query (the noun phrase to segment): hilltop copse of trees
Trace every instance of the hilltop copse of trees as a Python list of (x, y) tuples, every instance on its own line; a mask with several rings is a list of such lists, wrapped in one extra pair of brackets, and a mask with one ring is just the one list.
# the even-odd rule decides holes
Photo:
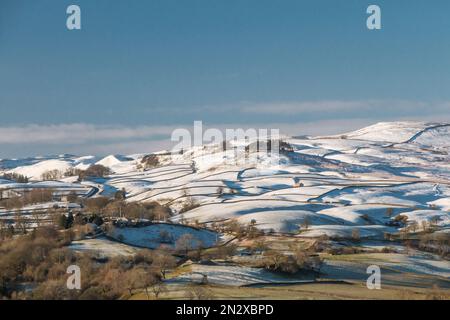
[(79, 178), (79, 180), (83, 180), (87, 177), (90, 177), (103, 178), (111, 174), (111, 170), (103, 165), (96, 164), (91, 166), (85, 170), (80, 170), (78, 174)]
[(159, 157), (157, 155), (151, 154), (149, 155), (147, 155), (142, 158), (141, 162), (145, 169), (146, 168), (151, 168), (156, 167), (159, 165), (160, 165)]

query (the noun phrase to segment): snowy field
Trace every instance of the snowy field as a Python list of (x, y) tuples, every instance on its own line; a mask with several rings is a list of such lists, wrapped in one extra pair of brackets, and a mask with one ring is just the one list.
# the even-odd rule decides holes
[(124, 243), (134, 246), (153, 249), (160, 247), (162, 245), (167, 245), (172, 247), (176, 246), (178, 240), (184, 236), (188, 235), (192, 238), (188, 238), (189, 245), (188, 246), (193, 249), (201, 247), (206, 248), (213, 246), (219, 241), (219, 235), (211, 231), (202, 229), (197, 229), (181, 225), (165, 224), (154, 224), (146, 227), (132, 228), (128, 227), (124, 228), (115, 228), (111, 236)]
[[(194, 221), (209, 223), (234, 219), (242, 223), (256, 222), (256, 227), (266, 231), (303, 236), (316, 236), (349, 237), (354, 230), (359, 230), (361, 237), (381, 239), (384, 233), (399, 231), (399, 227), (392, 227), (391, 221), (401, 214), (408, 218), (408, 224), (434, 223), (442, 233), (450, 228), (450, 125), (443, 123), (405, 122), (377, 123), (356, 131), (334, 136), (286, 138), (285, 142), (291, 146), (290, 151), (279, 154), (278, 163), (271, 163), (268, 155), (255, 152), (229, 162), (234, 153), (223, 150), (217, 145), (208, 145), (187, 150), (182, 154), (159, 156), (160, 162), (156, 167), (144, 169), (141, 164), (144, 154), (126, 156), (112, 155), (102, 158), (91, 156), (78, 157), (69, 155), (24, 159), (0, 160), (0, 173), (19, 173), (29, 177), (31, 182), (23, 184), (1, 179), (0, 190), (4, 193), (32, 188), (51, 188), (65, 194), (73, 190), (86, 198), (113, 194), (118, 190), (126, 190), (126, 201), (152, 202), (157, 201), (169, 205), (175, 214), (172, 218), (173, 222)], [(85, 169), (93, 164), (100, 164), (109, 168), (113, 173), (106, 178), (90, 180), (80, 183), (74, 177), (63, 178), (59, 181), (47, 182), (40, 181), (42, 174), (49, 170)], [(144, 231), (124, 230), (123, 235), (131, 244), (151, 246), (160, 231), (150, 228)], [(204, 232), (197, 235), (206, 244), (211, 245), (215, 240), (215, 235)], [(179, 213), (185, 202), (191, 199), (198, 206), (183, 213)], [(176, 238), (180, 231), (168, 229)], [(0, 215), (9, 214), (0, 208)]]
[(410, 250), (409, 254), (393, 253), (386, 254), (380, 253), (367, 254), (341, 257), (337, 256), (333, 259), (325, 261), (321, 269), (323, 279), (346, 280), (352, 280), (365, 281), (367, 278), (367, 267), (371, 265), (376, 265), (381, 268), (382, 280), (382, 284), (387, 285), (402, 285), (418, 287), (430, 287), (437, 284), (440, 288), (450, 289), (450, 262), (441, 259), (435, 255), (417, 251), (418, 250)]
[(69, 247), (76, 252), (88, 252), (100, 257), (133, 256), (138, 250), (138, 249), (118, 242), (109, 240), (103, 237), (93, 239), (88, 239), (76, 241), (73, 241)]
[(189, 270), (168, 282), (188, 282), (201, 283), (205, 276), (209, 284), (214, 284), (232, 286), (239, 286), (259, 284), (293, 283), (312, 282), (313, 278), (306, 279), (303, 277), (284, 276), (279, 274), (276, 274), (260, 268), (243, 267), (239, 266), (222, 264), (212, 265), (188, 264)]

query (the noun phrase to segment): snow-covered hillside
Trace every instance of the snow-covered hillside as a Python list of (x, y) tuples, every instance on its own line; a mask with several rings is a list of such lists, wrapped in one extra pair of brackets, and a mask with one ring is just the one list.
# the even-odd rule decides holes
[[(102, 159), (90, 156), (78, 157), (67, 155), (54, 157), (7, 160), (0, 160), (0, 173), (19, 173), (32, 179), (28, 184), (20, 184), (0, 179), (0, 190), (29, 187), (36, 186), (43, 173), (50, 170), (66, 171), (70, 168), (85, 169), (93, 164), (99, 164), (109, 168), (113, 173), (106, 178), (80, 182), (70, 177), (61, 177), (61, 185), (51, 185), (52, 188), (83, 190), (86, 197), (112, 194), (116, 190), (126, 190), (126, 201), (150, 202), (157, 201), (170, 205), (176, 214), (172, 218), (173, 222), (192, 221), (210, 223), (234, 219), (243, 223), (255, 222), (256, 227), (267, 231), (296, 234), (306, 237), (324, 234), (331, 236), (347, 236), (357, 229), (362, 237), (382, 238), (385, 232), (393, 232), (401, 228), (390, 223), (397, 216), (404, 213), (408, 218), (408, 224), (433, 220), (438, 228), (446, 230), (450, 228), (450, 124), (417, 122), (393, 122), (376, 124), (356, 131), (333, 136), (283, 139), (291, 147), (279, 155), (276, 163), (266, 154), (253, 152), (231, 162), (233, 154), (217, 145), (208, 145), (187, 150), (182, 154), (170, 155), (158, 153), (159, 164), (147, 169), (143, 168), (142, 161), (145, 154), (129, 156), (110, 155)], [(197, 205), (183, 213), (178, 213), (188, 199)]]

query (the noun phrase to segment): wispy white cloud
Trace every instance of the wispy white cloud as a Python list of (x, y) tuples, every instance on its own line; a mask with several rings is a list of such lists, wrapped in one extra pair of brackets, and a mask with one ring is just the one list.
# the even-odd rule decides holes
[[(87, 154), (101, 155), (112, 154), (123, 154), (144, 153), (166, 149), (170, 149), (174, 144), (170, 139), (172, 131), (177, 128), (183, 128), (193, 132), (193, 123), (187, 123), (183, 125), (152, 127), (100, 126), (88, 124), (34, 125), (0, 128), (0, 158), (67, 153), (82, 155)], [(235, 129), (239, 128), (246, 129), (252, 128), (257, 129), (279, 129), (281, 134), (288, 135), (317, 135), (336, 134), (363, 127), (374, 122), (369, 119), (351, 119), (347, 120), (326, 120), (292, 123), (275, 122), (271, 123), (266, 122), (247, 124), (218, 124), (212, 125), (204, 123), (203, 132), (212, 127), (219, 129), (225, 134), (226, 129)]]
[[(322, 100), (300, 101), (280, 101), (264, 102), (242, 101), (230, 104), (218, 105), (205, 105), (186, 108), (180, 107), (178, 108), (174, 107), (170, 110), (179, 114), (205, 114), (212, 115), (236, 113), (244, 116), (293, 116), (300, 117), (304, 115), (312, 116), (317, 119), (327, 119), (329, 114), (339, 114), (343, 118), (348, 117), (352, 117), (359, 112), (370, 112), (375, 121), (374, 114), (395, 115), (403, 114), (413, 116), (418, 115), (422, 115), (425, 111), (432, 115), (434, 114), (447, 113), (450, 109), (450, 101), (418, 101), (399, 99), (389, 99), (385, 100), (373, 99), (365, 100)], [(151, 112), (165, 112), (167, 109), (159, 108), (152, 108)]]
[[(273, 120), (258, 120), (254, 118), (252, 122), (244, 123), (245, 118), (239, 123), (204, 123), (204, 130), (212, 126), (220, 130), (241, 128), (270, 129), (279, 129), (282, 134), (289, 135), (325, 135), (342, 133), (361, 128), (379, 121), (398, 121), (404, 120), (450, 122), (450, 102), (432, 103), (396, 100), (392, 101), (333, 101), (266, 103), (243, 103), (225, 108), (226, 111), (234, 110), (243, 114), (290, 115), (314, 112), (318, 114), (323, 113), (341, 112), (352, 116), (346, 117), (322, 117), (316, 120), (316, 116), (309, 120), (298, 120), (302, 117), (293, 117), (288, 121), (277, 121), (277, 117), (269, 117)], [(102, 155), (119, 153), (123, 154), (142, 153), (164, 149), (169, 149), (173, 144), (170, 139), (171, 134), (175, 128), (184, 128), (192, 131), (193, 123), (188, 123), (181, 125), (151, 126), (98, 125), (85, 123), (42, 125), (35, 124), (0, 127), (0, 158), (16, 156), (41, 155), (59, 153), (88, 154)], [(372, 110), (381, 106), (386, 109), (393, 108), (411, 116), (393, 116), (388, 113), (380, 113), (374, 117)], [(411, 109), (421, 109), (421, 114), (409, 113)], [(355, 110), (366, 111), (356, 116)], [(207, 111), (208, 107), (201, 109)]]
[(450, 101), (435, 102), (400, 100), (322, 100), (320, 101), (281, 102), (261, 103), (253, 103), (245, 102), (241, 104), (240, 111), (246, 113), (260, 114), (283, 115), (322, 114), (325, 118), (327, 113), (334, 113), (338, 112), (344, 115), (350, 115), (355, 112), (377, 112), (384, 111), (388, 113), (404, 113), (413, 115), (428, 109), (430, 113), (450, 111)]
[(33, 124), (22, 126), (16, 126), (0, 127), (0, 144), (37, 143), (46, 143), (51, 144), (58, 143), (77, 144), (86, 143), (92, 141), (113, 140), (141, 139), (145, 138), (149, 139), (163, 135), (169, 135), (176, 126), (136, 126), (134, 127), (117, 125), (119, 126), (110, 125), (109, 126), (80, 123), (74, 124), (42, 125)]
[(291, 114), (311, 113), (320, 112), (333, 112), (338, 111), (345, 112), (365, 109), (369, 109), (377, 104), (375, 101), (336, 101), (315, 101), (293, 102), (283, 102), (261, 103), (243, 103), (240, 110), (246, 113), (273, 114), (284, 114), (282, 115)]

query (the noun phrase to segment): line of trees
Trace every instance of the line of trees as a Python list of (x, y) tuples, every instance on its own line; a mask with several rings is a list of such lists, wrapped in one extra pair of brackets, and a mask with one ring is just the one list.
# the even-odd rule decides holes
[(21, 174), (15, 173), (4, 173), (0, 178), (13, 181), (19, 183), (28, 183), (29, 181), (28, 177), (25, 176)]
[(111, 170), (107, 167), (98, 164), (94, 164), (85, 170), (80, 170), (78, 173), (79, 178), (77, 178), (81, 181), (87, 178), (88, 177), (103, 178), (111, 174)]
[(45, 188), (40, 188), (38, 189), (32, 189), (28, 191), (27, 190), (23, 191), (22, 195), (18, 196), (14, 196), (10, 198), (1, 200), (0, 203), (0, 207), (3, 207), (9, 210), (14, 209), (19, 209), (27, 205), (34, 204), (43, 203), (47, 202), (52, 201), (53, 197), (54, 191), (53, 189)]

